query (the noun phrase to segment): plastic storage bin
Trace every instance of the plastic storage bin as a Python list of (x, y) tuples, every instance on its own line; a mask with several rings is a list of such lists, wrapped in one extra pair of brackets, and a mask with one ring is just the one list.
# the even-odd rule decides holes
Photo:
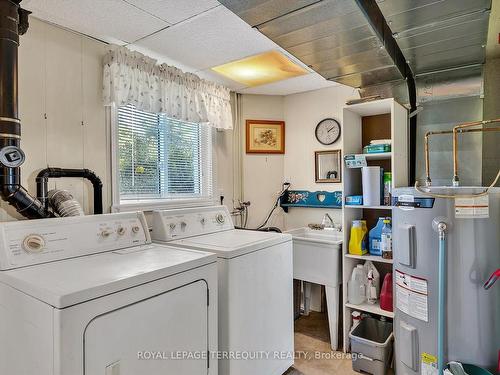
[(349, 335), (351, 343), (351, 351), (353, 354), (352, 366), (354, 371), (367, 373), (375, 375), (385, 375), (389, 366), (392, 351), (393, 335), (393, 324), (389, 322), (384, 322), (371, 318), (366, 318), (361, 321), (359, 325), (354, 328)]

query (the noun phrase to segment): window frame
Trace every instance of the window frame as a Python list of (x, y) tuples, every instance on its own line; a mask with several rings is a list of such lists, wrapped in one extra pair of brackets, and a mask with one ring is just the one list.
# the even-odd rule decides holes
[(108, 107), (108, 119), (110, 131), (111, 145), (110, 149), (111, 169), (111, 189), (112, 201), (111, 212), (142, 211), (150, 211), (158, 209), (169, 209), (193, 207), (211, 206), (217, 204), (216, 192), (217, 190), (216, 172), (217, 168), (216, 149), (216, 129), (210, 129), (211, 146), (210, 148), (212, 164), (212, 174), (211, 178), (212, 184), (211, 189), (212, 197), (188, 198), (156, 198), (132, 200), (134, 199), (121, 200), (120, 193), (120, 189), (118, 145), (118, 107), (114, 104)]

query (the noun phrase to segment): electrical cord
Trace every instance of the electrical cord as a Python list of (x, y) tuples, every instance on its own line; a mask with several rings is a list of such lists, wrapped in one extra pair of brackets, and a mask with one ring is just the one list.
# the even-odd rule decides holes
[(257, 230), (262, 228), (267, 224), (276, 208), (279, 206), (280, 200), (286, 193), (289, 189), (291, 184), (287, 182), (283, 184), (283, 188), (279, 194), (272, 208), (268, 214), (266, 218), (262, 224), (256, 228)]
[(429, 191), (425, 191), (419, 185), (417, 180), (415, 183), (415, 189), (422, 194), (437, 198), (453, 199), (458, 197), (459, 198), (473, 198), (487, 195), (490, 188), (494, 187), (500, 178), (500, 170), (499, 170), (493, 182), (483, 191), (479, 193), (473, 194), (456, 195), (436, 194)]

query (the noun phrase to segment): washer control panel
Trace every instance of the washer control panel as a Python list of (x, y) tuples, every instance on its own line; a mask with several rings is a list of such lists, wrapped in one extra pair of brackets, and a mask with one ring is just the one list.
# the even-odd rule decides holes
[(167, 241), (227, 230), (234, 229), (232, 219), (226, 206), (210, 206), (212, 207), (191, 208), (187, 209), (169, 210), (154, 211), (153, 216), (153, 229), (152, 236), (153, 240), (165, 242)]
[(31, 220), (0, 223), (0, 270), (3, 270), (59, 260), (102, 252), (117, 250), (134, 246), (146, 244), (151, 242), (148, 228), (143, 213), (138, 212), (98, 215)]

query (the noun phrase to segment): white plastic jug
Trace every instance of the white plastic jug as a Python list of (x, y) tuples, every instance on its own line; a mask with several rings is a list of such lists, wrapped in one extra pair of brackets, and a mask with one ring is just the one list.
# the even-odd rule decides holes
[(357, 305), (365, 302), (366, 298), (366, 277), (363, 265), (359, 265), (352, 271), (351, 279), (348, 284), (348, 299), (349, 303)]

